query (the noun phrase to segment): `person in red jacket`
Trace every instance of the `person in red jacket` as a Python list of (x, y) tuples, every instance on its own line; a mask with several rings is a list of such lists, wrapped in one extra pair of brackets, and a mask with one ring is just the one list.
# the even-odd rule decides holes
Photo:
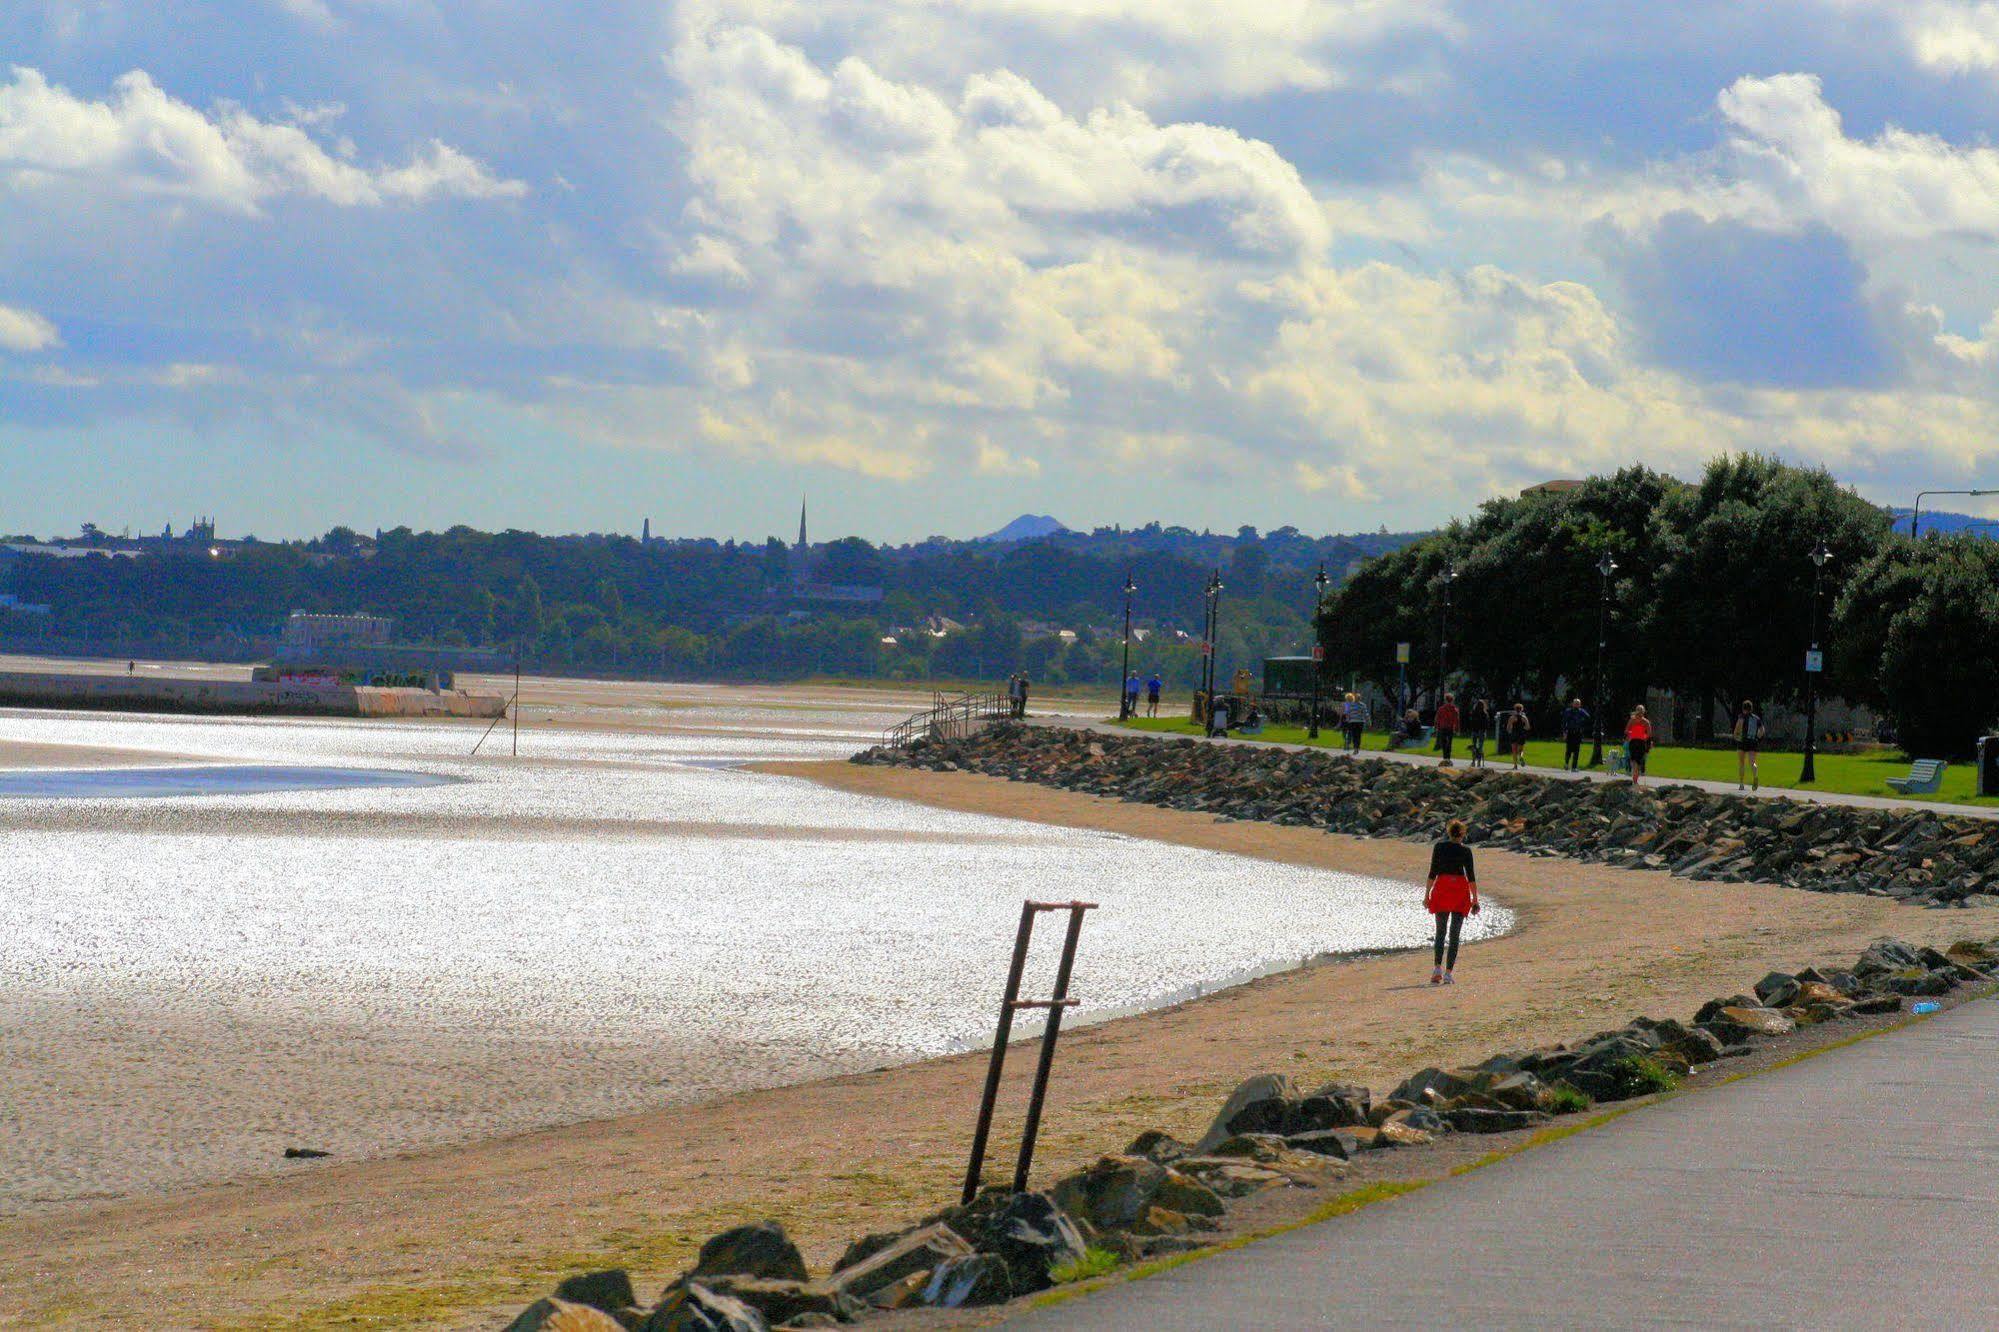
[(1435, 712), (1433, 721), (1437, 742), (1442, 755), (1440, 766), (1447, 767), (1453, 766), (1453, 743), (1460, 726), (1460, 713), (1452, 694), (1446, 693), (1441, 704)]
[(1465, 843), (1467, 828), (1463, 820), (1454, 819), (1447, 825), (1447, 839), (1434, 845), (1424, 904), (1435, 920), (1432, 985), (1454, 984), (1452, 973), (1459, 947), (1461, 929), (1466, 916), (1479, 914), (1480, 906), (1472, 851)]
[(1631, 778), (1634, 785), (1641, 783), (1653, 736), (1652, 728), (1645, 706), (1641, 704), (1636, 706), (1630, 715), (1625, 730), (1626, 752)]

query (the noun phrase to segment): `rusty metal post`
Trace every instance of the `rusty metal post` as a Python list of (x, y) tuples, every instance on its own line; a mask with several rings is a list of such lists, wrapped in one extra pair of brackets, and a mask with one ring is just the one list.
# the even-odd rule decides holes
[(1006, 1049), (1017, 1002), (1038, 903), (1023, 902), (1014, 950), (999, 1015), (963, 1190), (963, 1202), (969, 1204), (977, 1193), (1001, 1080)]
[(1075, 1002), (1067, 998), (1073, 965), (1085, 912), (1096, 905), (1073, 901), (1067, 905), (1071, 917), (1051, 997), (1047, 1004), (1048, 1015), (1030, 1097), (1015, 1174), (1014, 1191), (1025, 1193), (1064, 1011)]

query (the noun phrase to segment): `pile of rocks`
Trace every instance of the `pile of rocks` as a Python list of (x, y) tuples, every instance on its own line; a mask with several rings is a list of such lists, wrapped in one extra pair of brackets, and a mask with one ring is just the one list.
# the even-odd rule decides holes
[(1068, 728), (995, 725), (964, 741), (924, 741), (901, 751), (876, 747), (855, 756), (854, 763), (972, 771), (1153, 805), (1373, 837), (1434, 840), (1448, 819), (1465, 818), (1477, 843), (1535, 854), (1660, 870), (1709, 881), (1766, 883), (1827, 892), (1864, 893), (1937, 905), (1999, 903), (1999, 823), (1921, 810), (1866, 808), (1712, 793), (1686, 786), (1583, 782), (1491, 769), (1450, 769), (1321, 753), (1101, 735)]
[(872, 1312), (919, 1306), (952, 1307), (1000, 1303), (1105, 1265), (1200, 1248), (1236, 1200), (1271, 1189), (1321, 1186), (1337, 1180), (1372, 1153), (1420, 1148), (1450, 1133), (1490, 1134), (1532, 1128), (1559, 1116), (1668, 1089), (1695, 1067), (1752, 1052), (1757, 1044), (1811, 1025), (1900, 1010), (1905, 996), (1943, 995), (1968, 982), (1992, 982), (1999, 942), (1963, 941), (1942, 951), (1885, 939), (1868, 947), (1850, 968), (1769, 973), (1747, 993), (1711, 999), (1688, 1022), (1644, 1017), (1576, 1043), (1494, 1055), (1473, 1067), (1419, 1070), (1377, 1102), (1367, 1088), (1335, 1083), (1301, 1094), (1285, 1076), (1263, 1073), (1240, 1084), (1194, 1144), (1149, 1129), (1125, 1148), (1039, 1192), (984, 1191), (969, 1205), (945, 1209), (904, 1230), (871, 1235), (852, 1243), (829, 1274), (814, 1280), (797, 1248), (775, 1221), (740, 1227), (714, 1237), (654, 1306), (641, 1308), (627, 1272), (607, 1271), (572, 1277), (516, 1318), (507, 1332), (764, 1332), (772, 1326), (808, 1328), (858, 1321)]

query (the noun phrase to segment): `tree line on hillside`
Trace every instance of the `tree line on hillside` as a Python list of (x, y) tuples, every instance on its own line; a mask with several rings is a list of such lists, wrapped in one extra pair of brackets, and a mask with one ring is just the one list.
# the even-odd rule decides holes
[[(1021, 670), (1040, 682), (1110, 684), (1122, 665), (1123, 583), (1135, 581), (1133, 668), (1188, 686), (1199, 673), (1198, 643), (1202, 587), (1217, 570), (1225, 583), (1220, 659), (1253, 668), (1264, 654), (1302, 652), (1309, 641), (1314, 575), (1323, 560), (1333, 577), (1408, 536), (1306, 537), (1291, 529), (1220, 536), (1156, 525), (1066, 534), (1018, 543), (931, 541), (893, 548), (850, 537), (812, 547), (808, 565), (814, 582), (879, 586), (880, 603), (825, 605), (790, 599), (795, 552), (783, 543), (547, 536), (456, 527), (440, 533), (395, 529), (370, 540), (342, 527), (311, 541), (246, 543), (215, 559), (205, 549), (130, 558), (22, 556), (12, 561), (5, 586), (26, 601), (51, 604), (49, 617), (0, 616), (0, 644), (103, 652), (246, 657), (267, 652), (289, 610), (392, 616), (402, 641), (520, 651), (532, 668), (685, 678), (780, 679), (822, 675), (907, 679), (993, 680)], [(940, 638), (923, 626), (933, 615), (956, 623)]]
[(1893, 531), (1889, 514), (1842, 487), (1825, 470), (1794, 467), (1757, 454), (1719, 457), (1691, 484), (1639, 467), (1591, 478), (1575, 489), (1490, 501), (1473, 516), (1362, 565), (1323, 605), (1318, 626), (1329, 681), (1360, 680), (1393, 696), (1398, 685), (1397, 645), (1410, 643), (1412, 693), (1427, 706), (1437, 693), (1439, 642), (1450, 689), (1507, 703), (1521, 699), (1544, 725), (1573, 694), (1597, 707), (1598, 628), (1603, 622), (1603, 708), (1612, 724), (1650, 687), (1670, 689), (1689, 711), (1696, 740), (1723, 734), (1738, 700), (1800, 704), (1806, 689), (1806, 653), (1815, 636), (1825, 655), (1819, 693), (1866, 705), (1893, 722), (1904, 749), (1927, 756), (1962, 756), (1999, 718), (1999, 677), (1991, 656), (1999, 613), (1999, 544), (1971, 535), (1910, 537)]

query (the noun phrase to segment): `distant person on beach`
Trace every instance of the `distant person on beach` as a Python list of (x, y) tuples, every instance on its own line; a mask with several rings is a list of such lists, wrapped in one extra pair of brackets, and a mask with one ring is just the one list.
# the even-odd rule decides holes
[(1525, 748), (1531, 729), (1531, 722), (1522, 702), (1517, 702), (1504, 718), (1504, 731), (1506, 743), (1511, 752), (1512, 766), (1516, 770), (1525, 766)]
[(1019, 677), (1017, 673), (1009, 675), (1006, 682), (1006, 690), (1007, 710), (1009, 715), (1017, 718), (1020, 712), (1019, 691)]
[(1030, 686), (1029, 678), (1023, 672), (1019, 677), (1016, 717), (1024, 719), (1027, 715)]
[(1348, 692), (1344, 700), (1343, 729), (1347, 752), (1357, 756), (1361, 751), (1363, 734), (1368, 714), (1366, 705), (1356, 693)]
[(1437, 746), (1441, 753), (1440, 767), (1453, 767), (1453, 744), (1460, 725), (1460, 713), (1452, 694), (1446, 693), (1434, 716)]
[(1625, 732), (1626, 752), (1631, 779), (1634, 785), (1642, 783), (1653, 734), (1645, 706), (1641, 704), (1635, 707), (1628, 720)]
[(1582, 744), (1591, 724), (1591, 713), (1583, 706), (1581, 698), (1573, 698), (1561, 716), (1561, 726), (1564, 743), (1564, 771), (1580, 771), (1580, 753)]
[(1157, 718), (1161, 697), (1163, 683), (1159, 675), (1155, 672), (1146, 680), (1146, 715), (1151, 718)]
[(1136, 717), (1139, 713), (1139, 698), (1141, 687), (1141, 679), (1135, 672), (1128, 676), (1124, 686), (1126, 705), (1126, 717)]
[(1435, 926), (1432, 985), (1454, 984), (1452, 973), (1459, 950), (1460, 934), (1465, 917), (1481, 912), (1472, 850), (1464, 843), (1468, 830), (1463, 820), (1452, 819), (1447, 826), (1447, 839), (1435, 845), (1429, 870), (1424, 907), (1433, 915)]
[(1744, 779), (1746, 775), (1751, 790), (1760, 789), (1759, 756), (1764, 724), (1752, 701), (1745, 699), (1741, 704), (1733, 729), (1738, 755), (1738, 790), (1744, 789)]
[(1484, 765), (1486, 741), (1492, 727), (1492, 715), (1489, 701), (1481, 697), (1473, 700), (1466, 717), (1466, 731), (1470, 744), (1470, 766), (1481, 769)]

